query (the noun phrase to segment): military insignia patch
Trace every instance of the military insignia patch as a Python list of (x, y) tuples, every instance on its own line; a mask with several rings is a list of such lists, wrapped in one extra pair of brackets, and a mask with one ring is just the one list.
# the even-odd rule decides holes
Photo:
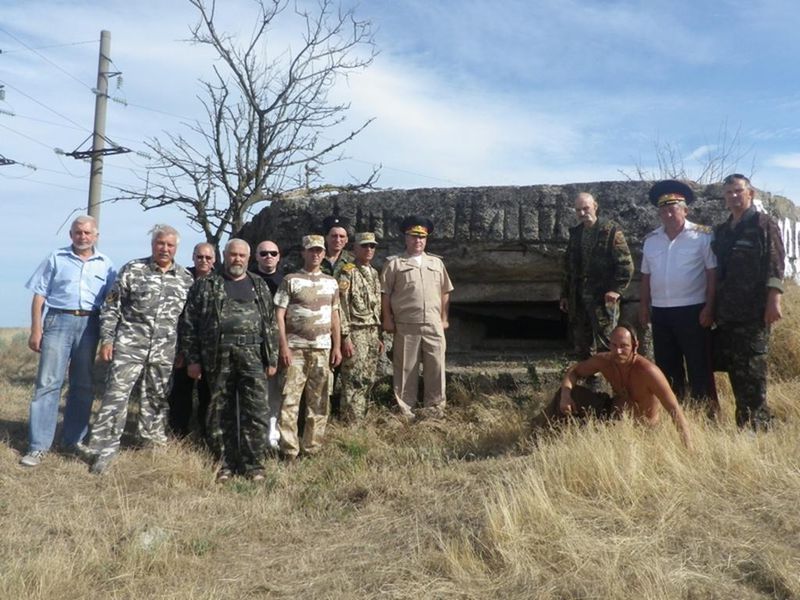
[(350, 285), (349, 283), (350, 282), (345, 279), (340, 279), (339, 282), (339, 287), (340, 291), (345, 292), (349, 289)]
[(354, 263), (347, 263), (342, 266), (341, 271), (343, 273), (348, 273), (352, 271), (357, 267)]

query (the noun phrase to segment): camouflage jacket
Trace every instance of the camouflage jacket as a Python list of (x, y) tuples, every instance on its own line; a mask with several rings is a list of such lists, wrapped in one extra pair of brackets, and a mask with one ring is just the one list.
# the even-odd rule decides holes
[(175, 262), (165, 273), (149, 258), (131, 260), (122, 267), (113, 286), (107, 296), (101, 311), (101, 344), (114, 344), (114, 355), (155, 362), (171, 363), (174, 359), (177, 336), (177, 324), (193, 279), (188, 271)]
[(585, 229), (583, 224), (570, 228), (568, 245), (564, 256), (561, 298), (568, 298), (570, 305), (570, 313), (574, 312), (574, 304), (579, 292), (586, 299), (602, 302), (604, 294), (610, 290), (622, 294), (628, 286), (633, 274), (633, 261), (625, 238), (617, 223), (600, 219), (593, 225), (596, 232), (595, 246), (588, 265), (582, 264), (582, 239)]
[(736, 226), (732, 227), (732, 217), (715, 227), (712, 248), (718, 259), (715, 314), (719, 322), (742, 322), (763, 319), (769, 287), (783, 291), (785, 251), (778, 226), (770, 216), (751, 207), (742, 217)]
[(319, 269), (325, 274), (334, 277), (337, 281), (343, 267), (348, 264), (353, 264), (355, 260), (354, 254), (347, 250), (342, 250), (339, 258), (335, 263), (331, 263), (327, 257), (324, 257)]
[(376, 326), (381, 324), (381, 304), (380, 277), (378, 271), (370, 265), (358, 266), (354, 263), (349, 263), (342, 267), (338, 280), (340, 297), (341, 333), (342, 337), (348, 335), (351, 326)]
[[(220, 339), (220, 319), (224, 305), (227, 300), (223, 277), (216, 272), (206, 277), (197, 280), (190, 290), (181, 324), (181, 346), (186, 352), (188, 364), (201, 364), (204, 370), (214, 371), (218, 368), (217, 364)], [(252, 282), (258, 308), (261, 315), (260, 331), (262, 340), (261, 351), (264, 366), (276, 367), (278, 359), (278, 337), (272, 298), (266, 283), (257, 275), (247, 271), (247, 276)]]

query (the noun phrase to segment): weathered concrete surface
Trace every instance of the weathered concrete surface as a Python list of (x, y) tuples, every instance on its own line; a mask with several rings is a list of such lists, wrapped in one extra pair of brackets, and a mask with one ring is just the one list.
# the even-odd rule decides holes
[[(566, 245), (569, 227), (575, 224), (572, 201), (577, 192), (586, 191), (594, 195), (600, 206), (600, 214), (621, 224), (633, 252), (638, 274), (643, 236), (659, 224), (655, 209), (647, 202), (648, 182), (597, 182), (538, 186), (393, 190), (351, 195), (343, 194), (315, 200), (300, 199), (275, 203), (261, 211), (239, 234), (254, 244), (265, 239), (274, 239), (289, 256), (298, 250), (301, 236), (317, 228), (326, 215), (337, 214), (347, 219), (355, 231), (374, 230), (380, 241), (378, 260), (402, 250), (402, 239), (397, 226), (405, 215), (416, 213), (431, 217), (437, 229), (429, 241), (428, 250), (444, 257), (455, 286), (452, 301), (457, 304), (533, 303), (554, 301), (558, 298), (562, 256)], [(790, 200), (759, 191), (758, 198), (764, 208), (780, 221), (789, 257), (787, 275), (796, 276), (800, 214)], [(721, 185), (695, 186), (698, 201), (691, 206), (690, 219), (703, 224), (715, 224), (727, 218)], [(626, 300), (637, 300), (638, 286), (633, 284), (625, 295)]]

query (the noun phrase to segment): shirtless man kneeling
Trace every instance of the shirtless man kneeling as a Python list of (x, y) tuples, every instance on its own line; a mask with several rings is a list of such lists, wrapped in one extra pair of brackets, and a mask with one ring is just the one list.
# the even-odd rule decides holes
[[(684, 446), (691, 450), (692, 445), (687, 420), (665, 377), (659, 368), (643, 356), (637, 355), (638, 341), (633, 330), (621, 325), (612, 330), (610, 341), (610, 351), (596, 354), (588, 359), (574, 365), (567, 370), (559, 390), (535, 422), (539, 426), (572, 417), (584, 418), (592, 414), (599, 419), (609, 419), (618, 417), (624, 412), (628, 412), (637, 420), (653, 427), (658, 423), (662, 406), (671, 416), (680, 434)], [(598, 372), (602, 374), (613, 390), (613, 397), (607, 394), (595, 392), (577, 384), (579, 378), (590, 377)]]

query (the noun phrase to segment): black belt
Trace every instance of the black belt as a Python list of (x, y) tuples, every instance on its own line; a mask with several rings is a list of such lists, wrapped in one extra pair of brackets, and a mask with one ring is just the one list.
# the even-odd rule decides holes
[(221, 344), (242, 346), (247, 345), (260, 345), (262, 342), (262, 336), (255, 334), (239, 334), (221, 333), (220, 340)]
[(84, 317), (95, 316), (99, 315), (99, 311), (97, 310), (66, 309), (48, 307), (48, 311), (61, 314), (67, 314), (80, 317)]

